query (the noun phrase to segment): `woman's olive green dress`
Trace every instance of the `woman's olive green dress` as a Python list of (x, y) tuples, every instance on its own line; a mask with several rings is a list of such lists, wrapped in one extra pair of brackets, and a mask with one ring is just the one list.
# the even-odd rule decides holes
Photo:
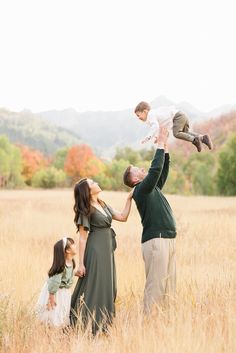
[(73, 327), (78, 323), (86, 327), (90, 319), (92, 323), (92, 331), (94, 335), (101, 328), (103, 331), (107, 329), (107, 325), (112, 323), (112, 319), (115, 314), (115, 303), (117, 287), (116, 286), (116, 271), (114, 257), (114, 251), (116, 247), (115, 233), (111, 226), (113, 210), (110, 206), (106, 205), (103, 208), (106, 215), (95, 208), (89, 218), (85, 216), (81, 215), (78, 221), (78, 225), (83, 225), (84, 228), (89, 231), (84, 258), (84, 264), (86, 269), (86, 273), (85, 277), (79, 278), (73, 293), (71, 303), (71, 323)]

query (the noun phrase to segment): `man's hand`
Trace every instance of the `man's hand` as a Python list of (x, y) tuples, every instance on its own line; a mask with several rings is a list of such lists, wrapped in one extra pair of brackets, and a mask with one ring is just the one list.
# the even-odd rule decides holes
[(167, 129), (168, 128), (162, 127), (161, 126), (159, 135), (158, 140), (155, 141), (159, 143), (159, 144), (163, 144), (164, 146), (167, 145), (167, 141), (168, 139), (169, 133)]

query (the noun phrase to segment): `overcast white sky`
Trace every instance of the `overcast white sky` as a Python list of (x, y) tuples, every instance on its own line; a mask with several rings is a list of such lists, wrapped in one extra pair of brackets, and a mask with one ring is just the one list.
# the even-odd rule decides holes
[(52, 109), (74, 108), (79, 111), (92, 110), (116, 110), (133, 107), (141, 100), (151, 101), (161, 94), (177, 102), (186, 101), (203, 111), (208, 111), (221, 105), (236, 103), (236, 25), (234, 0), (82, 0), (0, 0), (0, 106), (15, 110), (30, 109), (34, 112)]

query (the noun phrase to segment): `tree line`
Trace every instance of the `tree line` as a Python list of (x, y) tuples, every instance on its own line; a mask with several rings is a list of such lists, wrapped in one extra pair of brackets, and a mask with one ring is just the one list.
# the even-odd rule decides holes
[[(154, 148), (148, 149), (135, 150), (129, 147), (118, 148), (114, 157), (111, 161), (106, 161), (101, 159), (96, 156), (91, 147), (85, 144), (76, 145), (59, 149), (53, 156), (47, 157), (39, 151), (24, 145), (16, 145), (11, 143), (5, 135), (0, 136), (0, 188), (15, 188), (30, 187), (41, 188), (70, 187), (79, 179), (85, 177), (90, 177), (97, 181), (104, 190), (127, 190), (123, 183), (123, 172), (130, 164), (142, 167), (148, 168), (153, 157), (154, 153)], [(236, 195), (236, 133), (233, 133), (219, 150), (213, 152), (194, 153), (187, 156), (181, 148), (175, 149), (171, 152), (171, 166), (168, 181), (165, 187), (165, 193), (191, 195), (195, 194), (208, 195)]]

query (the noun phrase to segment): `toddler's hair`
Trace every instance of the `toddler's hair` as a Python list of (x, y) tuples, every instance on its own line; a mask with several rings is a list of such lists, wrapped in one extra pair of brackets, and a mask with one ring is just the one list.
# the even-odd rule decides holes
[(139, 103), (136, 107), (134, 112), (136, 113), (139, 112), (143, 112), (145, 109), (149, 111), (151, 109), (150, 105), (146, 102), (143, 101)]

